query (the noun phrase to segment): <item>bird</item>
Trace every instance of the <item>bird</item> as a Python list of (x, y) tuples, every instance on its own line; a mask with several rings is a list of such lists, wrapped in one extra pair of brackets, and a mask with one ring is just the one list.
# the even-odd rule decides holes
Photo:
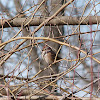
[(50, 48), (52, 47), (50, 47), (46, 44), (43, 48), (42, 53), (42, 55), (43, 61), (44, 59), (47, 64), (52, 64), (54, 62), (55, 58), (55, 56), (57, 61), (58, 60), (61, 59), (61, 58), (57, 56), (57, 58), (56, 55), (56, 53)]

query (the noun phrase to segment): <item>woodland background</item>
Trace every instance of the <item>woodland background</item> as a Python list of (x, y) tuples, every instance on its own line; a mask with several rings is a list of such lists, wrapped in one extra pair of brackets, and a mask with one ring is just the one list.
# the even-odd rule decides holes
[[(28, 99), (34, 96), (41, 95), (39, 96), (46, 95), (52, 96), (61, 95), (62, 97), (66, 97), (73, 94), (74, 95), (79, 97), (100, 97), (100, 31), (100, 25), (99, 27), (100, 19), (100, 0), (1, 0), (0, 3), (0, 96), (5, 96), (6, 95), (8, 99), (12, 97), (16, 99), (22, 96), (28, 96)], [(52, 65), (48, 65), (42, 58), (41, 55), (42, 49), (45, 43), (49, 45), (62, 59), (58, 61), (55, 61)], [(52, 71), (55, 73), (51, 76)]]

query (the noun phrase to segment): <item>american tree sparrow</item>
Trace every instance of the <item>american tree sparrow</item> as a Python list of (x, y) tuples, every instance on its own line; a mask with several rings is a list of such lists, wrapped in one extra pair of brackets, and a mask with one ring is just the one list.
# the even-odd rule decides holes
[[(46, 44), (43, 48), (42, 53), (42, 57), (48, 64), (52, 64), (54, 62), (56, 55), (56, 53), (47, 45)], [(56, 60), (62, 59), (61, 58), (57, 56)]]

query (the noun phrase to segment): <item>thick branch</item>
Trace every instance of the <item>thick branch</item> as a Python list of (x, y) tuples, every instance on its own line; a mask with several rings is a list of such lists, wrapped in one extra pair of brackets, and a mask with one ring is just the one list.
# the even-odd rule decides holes
[[(60, 17), (56, 17), (48, 22), (47, 24), (46, 22), (46, 26), (53, 25), (77, 25), (81, 22), (79, 22), (80, 17), (76, 17), (66, 16), (62, 16)], [(16, 18), (12, 20), (7, 22), (8, 21), (4, 19), (2, 24), (1, 22), (3, 21), (0, 20), (0, 26), (1, 28), (3, 24), (4, 29), (6, 27), (11, 27), (7, 24), (9, 23), (12, 27), (21, 27), (22, 23), (24, 25), (30, 21), (30, 18)], [(82, 19), (80, 21), (84, 19), (84, 21), (82, 21), (81, 25), (85, 25), (89, 24), (91, 18), (91, 23), (93, 24), (97, 24), (97, 20), (99, 24), (100, 22), (100, 16), (94, 17), (96, 16), (89, 16), (87, 17), (82, 17)], [(43, 18), (37, 17), (36, 17), (34, 18), (33, 18), (29, 24), (31, 26), (38, 26), (39, 25), (48, 18), (50, 17)]]
[[(47, 100), (90, 100), (90, 97), (80, 97), (82, 98), (78, 97), (77, 98), (75, 97), (70, 97), (58, 96), (54, 96), (50, 95), (48, 96), (41, 97), (37, 96), (33, 96), (32, 95), (31, 100), (44, 100), (42, 99)], [(28, 100), (29, 96), (20, 96), (19, 95), (18, 100)], [(0, 100), (7, 100), (9, 98), (7, 97), (4, 97), (0, 98)], [(92, 100), (99, 100), (100, 98), (92, 98)], [(12, 99), (11, 98), (11, 100), (12, 100)]]

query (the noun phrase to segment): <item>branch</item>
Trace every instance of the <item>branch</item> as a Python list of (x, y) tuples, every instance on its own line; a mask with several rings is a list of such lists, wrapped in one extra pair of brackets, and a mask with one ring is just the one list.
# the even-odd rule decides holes
[(13, 17), (11, 14), (11, 13), (6, 6), (4, 6), (1, 2), (0, 0), (0, 9), (1, 7), (0, 11), (1, 9), (2, 13), (6, 13), (7, 16), (11, 18)]
[[(16, 40), (23, 39), (28, 39), (41, 40), (46, 40), (51, 41), (57, 43), (61, 45), (64, 45), (72, 48), (78, 50), (83, 53), (85, 54), (89, 57), (91, 57), (91, 55), (87, 55), (87, 52), (83, 51), (85, 50), (81, 50), (80, 49), (80, 48), (77, 47), (69, 44), (67, 43), (62, 42), (55, 39), (54, 39), (47, 37), (33, 37), (35, 38), (31, 37), (19, 37), (17, 38), (11, 39), (5, 42), (0, 44), (0, 47), (6, 44)], [(92, 57), (93, 60), (100, 64), (100, 61), (94, 57)], [(4, 61), (0, 62), (0, 66), (4, 63), (5, 59)]]
[[(56, 96), (51, 95), (47, 96), (33, 96), (32, 95), (31, 100), (90, 100), (90, 98), (88, 97), (84, 98), (86, 97), (82, 98), (78, 97), (70, 97), (60, 96)], [(28, 100), (29, 98), (29, 96), (18, 96), (17, 99), (20, 100)], [(7, 100), (7, 97), (4, 97), (0, 98), (0, 100), (4, 100), (2, 99)], [(100, 98), (92, 98), (92, 100), (96, 100)], [(12, 100), (11, 98), (10, 100)]]
[(82, 88), (70, 94), (71, 95), (83, 90), (89, 87), (90, 85), (95, 83), (100, 80), (100, 78), (97, 79), (88, 84)]
[[(47, 25), (45, 26), (53, 25), (51, 26), (58, 25), (78, 25), (79, 23), (79, 19), (82, 17), (74, 17), (68, 16), (64, 16), (58, 17), (58, 16), (54, 18), (45, 24)], [(28, 23), (30, 20), (30, 18), (16, 18), (10, 21), (8, 21), (4, 19), (3, 22), (3, 23), (1, 23), (2, 21), (1, 20), (3, 19), (0, 19), (0, 28), (2, 27), (2, 24), (4, 28), (9, 27), (10, 27), (9, 24), (13, 27), (21, 27), (22, 23), (24, 25)], [(100, 23), (100, 16), (94, 17), (96, 16), (90, 16), (86, 17), (87, 16), (83, 17), (82, 18), (81, 20), (85, 18), (87, 18), (83, 21), (82, 21), (81, 25), (85, 25), (89, 24), (89, 21), (91, 17), (91, 23), (93, 24), (97, 24), (97, 20), (98, 18), (98, 23)], [(36, 17), (34, 18), (33, 18), (29, 24), (31, 26), (38, 26), (47, 19), (51, 18), (49, 17), (44, 18)]]

